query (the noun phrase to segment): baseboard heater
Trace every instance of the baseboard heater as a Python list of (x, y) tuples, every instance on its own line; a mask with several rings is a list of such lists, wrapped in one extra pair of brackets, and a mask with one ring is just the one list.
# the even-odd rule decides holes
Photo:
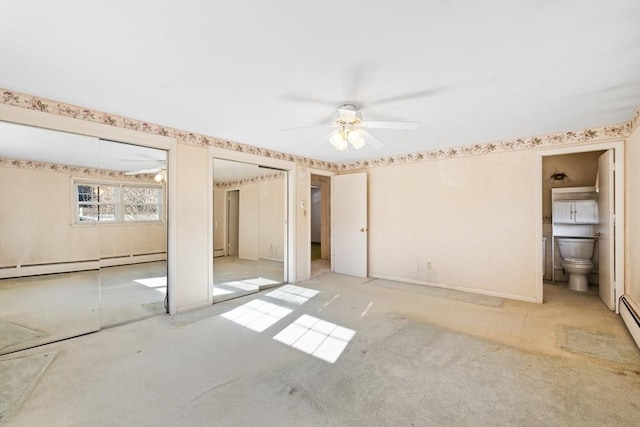
[(166, 252), (149, 253), (104, 257), (98, 260), (81, 260), (46, 263), (28, 264), (5, 266), (0, 267), (0, 279), (23, 277), (51, 274), (64, 273), (92, 270), (96, 270), (102, 267), (107, 267), (167, 260)]
[(0, 279), (4, 279), (22, 277), (51, 274), (85, 271), (94, 270), (98, 270), (100, 266), (100, 260), (75, 260), (77, 261), (45, 263), (30, 264), (26, 264), (10, 266), (6, 266), (0, 269)]
[(640, 311), (636, 303), (627, 295), (623, 295), (620, 299), (620, 314), (623, 320), (635, 341), (640, 349)]
[(100, 262), (100, 267), (109, 267), (114, 266), (134, 264), (157, 261), (161, 261), (166, 260), (166, 252), (155, 252), (151, 253), (135, 254), (115, 256), (105, 257), (101, 257)]

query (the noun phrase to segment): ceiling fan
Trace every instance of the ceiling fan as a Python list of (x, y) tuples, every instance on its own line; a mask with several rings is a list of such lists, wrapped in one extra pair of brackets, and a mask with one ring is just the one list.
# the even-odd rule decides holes
[[(333, 123), (320, 126), (321, 127), (331, 127), (337, 129), (328, 135), (330, 144), (339, 151), (348, 151), (350, 146), (358, 150), (368, 143), (373, 149), (380, 149), (386, 146), (366, 129), (384, 129), (413, 130), (418, 129), (419, 123), (412, 121), (364, 121), (361, 112), (357, 110), (354, 104), (346, 103), (339, 106), (335, 114)], [(302, 128), (288, 129), (289, 130), (312, 128), (316, 126)]]
[(133, 171), (128, 171), (123, 174), (131, 176), (133, 175), (148, 174), (155, 174), (154, 179), (157, 182), (166, 182), (166, 166), (162, 165), (154, 168), (142, 169), (137, 170)]

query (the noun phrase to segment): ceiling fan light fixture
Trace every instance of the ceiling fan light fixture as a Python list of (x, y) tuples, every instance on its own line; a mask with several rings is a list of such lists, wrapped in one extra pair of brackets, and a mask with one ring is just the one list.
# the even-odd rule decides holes
[(347, 122), (351, 122), (355, 119), (357, 118), (357, 114), (355, 106), (352, 104), (342, 104), (338, 109), (338, 118), (343, 120)]
[(159, 183), (165, 181), (165, 175), (163, 170), (160, 170), (154, 177), (154, 181)]
[(357, 131), (353, 130), (348, 132), (347, 139), (350, 144), (356, 149), (360, 149), (361, 148), (365, 145), (365, 141), (361, 134)]
[(348, 146), (347, 144), (347, 140), (346, 140), (342, 131), (336, 131), (330, 138), (330, 143), (339, 151), (347, 151)]

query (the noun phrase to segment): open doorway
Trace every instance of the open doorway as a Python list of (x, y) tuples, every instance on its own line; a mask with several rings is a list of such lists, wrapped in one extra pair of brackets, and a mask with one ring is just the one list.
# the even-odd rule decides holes
[(326, 271), (330, 271), (331, 265), (331, 246), (330, 211), (331, 177), (312, 174), (311, 176), (310, 201), (311, 222), (310, 251), (311, 273), (311, 277)]
[(552, 286), (564, 289), (568, 292), (581, 292), (601, 298), (607, 307), (618, 312), (617, 296), (621, 295), (624, 288), (622, 269), (624, 260), (624, 231), (622, 227), (615, 227), (614, 221), (619, 224), (623, 223), (624, 208), (623, 201), (624, 183), (623, 158), (623, 143), (611, 142), (575, 147), (567, 147), (541, 151), (539, 159), (540, 187), (539, 209), (541, 248), (541, 258), (537, 300), (542, 303), (544, 287)]

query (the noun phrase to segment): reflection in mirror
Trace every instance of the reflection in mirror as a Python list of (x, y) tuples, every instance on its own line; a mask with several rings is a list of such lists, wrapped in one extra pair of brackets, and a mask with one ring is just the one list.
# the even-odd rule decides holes
[[(111, 326), (145, 318), (167, 312), (167, 274), (166, 175), (167, 151), (110, 141), (100, 140), (100, 174), (98, 182), (75, 179), (79, 203), (77, 221), (83, 224), (88, 220), (98, 225), (100, 247), (101, 327)], [(99, 196), (91, 198), (84, 195), (88, 192)]]
[(95, 138), (8, 123), (0, 122), (0, 354), (6, 353), (98, 330), (100, 326), (99, 264), (100, 250), (97, 228), (91, 225), (76, 228), (74, 218), (75, 198), (71, 183), (73, 176), (91, 177), (98, 173), (99, 161), (99, 141)]
[(262, 167), (257, 165), (220, 159), (213, 159), (214, 183), (214, 220), (213, 301), (217, 302), (259, 291), (285, 282), (286, 204), (286, 173), (280, 170)]
[(166, 196), (164, 180), (166, 173), (166, 151), (101, 140), (96, 138), (4, 122), (0, 123), (0, 354), (7, 353), (95, 331), (105, 326), (118, 324), (166, 312)]

